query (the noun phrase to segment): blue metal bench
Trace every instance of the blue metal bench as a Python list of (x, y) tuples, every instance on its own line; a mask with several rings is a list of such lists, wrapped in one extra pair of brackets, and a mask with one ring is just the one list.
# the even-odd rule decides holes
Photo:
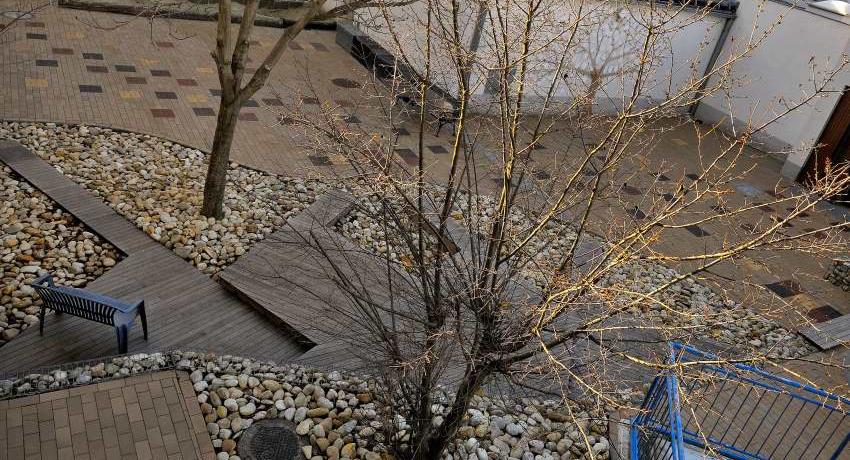
[(54, 284), (52, 275), (47, 274), (38, 278), (31, 284), (43, 301), (42, 307), (40, 311), (40, 334), (43, 335), (46, 309), (50, 308), (58, 314), (67, 313), (71, 315), (113, 326), (117, 332), (119, 353), (123, 354), (127, 353), (128, 332), (133, 325), (136, 315), (140, 315), (145, 340), (148, 340), (147, 321), (143, 299), (133, 304), (128, 304), (113, 298), (74, 288), (58, 286)]

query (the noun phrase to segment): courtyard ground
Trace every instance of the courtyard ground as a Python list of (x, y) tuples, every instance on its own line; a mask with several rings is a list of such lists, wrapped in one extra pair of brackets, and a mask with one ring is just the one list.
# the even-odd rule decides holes
[[(115, 14), (89, 12), (48, 6), (0, 34), (0, 120), (92, 125), (148, 134), (208, 152), (218, 104), (218, 82), (210, 53), (215, 23), (160, 19), (153, 22)], [(154, 350), (185, 346), (285, 361), (306, 356), (333, 367), (346, 347), (330, 340), (302, 356), (303, 344), (250, 309), (249, 304), (225, 293), (217, 283), (148, 238), (105, 205), (89, 204), (81, 187), (66, 186), (47, 192), (56, 177), (45, 176), (44, 183), (35, 185), (128, 255), (127, 260), (90, 285), (99, 292), (148, 297), (161, 310), (148, 313), (155, 320), (151, 344), (131, 335), (130, 350)], [(267, 84), (242, 111), (232, 158), (235, 163), (266, 173), (303, 178), (338, 178), (350, 172), (342, 159), (310, 150), (312, 138), (295, 120), (303, 113), (336, 112), (351, 126), (384, 136), (398, 135), (397, 161), (410, 165), (418, 128), (413, 120), (397, 119), (395, 131), (387, 130), (380, 95), (369, 72), (335, 42), (334, 31), (307, 30), (297, 38)], [(833, 261), (818, 254), (758, 252), (716, 268), (701, 281), (754, 310), (780, 311), (779, 322), (789, 330), (850, 312), (850, 294), (822, 279)], [(674, 180), (700, 175), (706, 157), (721, 141), (714, 135), (699, 139), (693, 125), (669, 119), (660, 129), (646, 165), (624, 185), (618, 200), (598, 212), (601, 223), (609, 212), (620, 217), (648, 207), (668, 191), (657, 180), (660, 171)], [(97, 391), (113, 391), (122, 386), (132, 392), (158, 391), (129, 380), (111, 387), (82, 387), (74, 393), (51, 393), (14, 403), (22, 407), (20, 418), (0, 429), (10, 453), (74, 453), (79, 459), (102, 448), (96, 431), (79, 443), (48, 412), (63, 414), (62, 400), (73, 406), (92, 402), (99, 410)], [(26, 365), (44, 365), (108, 355), (114, 343), (108, 328), (92, 337), (83, 321), (49, 318), (45, 337), (41, 339), (30, 332), (0, 349), (0, 372), (23, 371)], [(738, 168), (752, 171), (731, 187), (726, 198), (731, 204), (766, 201), (794, 193), (796, 185), (780, 176), (780, 160), (750, 148)], [(208, 437), (185, 420), (199, 442), (190, 447), (184, 432), (161, 440), (150, 431), (158, 423), (166, 422), (153, 406), (157, 417), (150, 428), (142, 412), (146, 433), (119, 433), (119, 445), (105, 445), (108, 426), (103, 425), (103, 448), (139, 458), (176, 449), (209, 454)], [(784, 209), (752, 210), (730, 227), (713, 224), (683, 230), (661, 242), (661, 248), (677, 254), (718, 247), (730, 233), (751, 232), (753, 222), (783, 215)], [(848, 365), (848, 350), (841, 346), (792, 364), (792, 369), (818, 386), (846, 394), (848, 390), (847, 370), (829, 364)], [(567, 130), (552, 133), (533, 156), (538, 172), (552, 171), (569, 163), (570, 154), (580, 149), (579, 141)], [(444, 177), (450, 136), (425, 134), (429, 175)], [(824, 207), (783, 231), (791, 235), (844, 219), (840, 209)], [(251, 54), (255, 63), (269, 49), (280, 30), (258, 27)], [(493, 183), (487, 166), (491, 157), (486, 150), (480, 152), (483, 190)], [(186, 377), (178, 373), (154, 374), (182, 389)], [(35, 419), (43, 436), (40, 444), (24, 441), (21, 434), (33, 434)], [(20, 9), (22, 2), (0, 0), (0, 11)], [(534, 187), (548, 187), (546, 174), (539, 174)], [(188, 392), (183, 391), (188, 413), (194, 415)], [(202, 296), (186, 290), (188, 285), (201, 286)], [(306, 324), (315, 318), (307, 311), (300, 314)], [(283, 402), (282, 407), (294, 416), (294, 405)], [(195, 388), (201, 400), (212, 392)], [(121, 406), (112, 404), (113, 415), (120, 416)], [(710, 203), (696, 212), (712, 213)], [(210, 316), (211, 304), (222, 316)], [(552, 450), (561, 450), (561, 442), (555, 442)], [(244, 339), (249, 330), (255, 341)], [(202, 376), (191, 383), (210, 380)], [(11, 22), (0, 16), (0, 24)]]
[[(214, 38), (214, 23), (163, 19), (152, 22), (120, 15), (47, 7), (0, 34), (0, 119), (96, 125), (155, 135), (208, 152), (217, 110), (218, 82), (210, 52)], [(309, 30), (298, 37), (264, 89), (242, 110), (231, 160), (242, 165), (274, 174), (310, 177), (345, 175), (346, 169), (340, 158), (316, 154), (308, 149), (311, 140), (297, 123), (293, 123), (291, 109), (314, 112), (330, 106), (347, 116), (347, 122), (368, 131), (383, 129), (382, 113), (371, 92), (361, 89), (372, 84), (370, 73), (334, 42), (334, 32)], [(755, 253), (736, 262), (717, 267), (706, 280), (751, 307), (784, 312), (783, 324), (790, 329), (837, 314), (850, 314), (850, 294), (824, 280), (832, 260), (810, 253)], [(671, 120), (647, 158), (650, 164), (665, 164), (666, 175), (677, 178), (701, 173), (702, 154), (718, 144), (711, 137), (699, 141), (692, 126)], [(730, 191), (730, 202), (769, 200), (778, 194), (789, 193), (794, 184), (780, 177), (781, 163), (775, 158), (750, 149), (741, 169), (753, 168), (750, 174)], [(718, 246), (728, 231), (748, 231), (746, 226), (759, 219), (783, 214), (783, 208), (753, 212), (740, 218), (739, 229), (717, 228), (710, 224), (698, 229), (681, 229), (676, 237), (661, 242), (661, 247), (675, 253)], [(634, 178), (620, 203), (614, 203), (605, 211), (623, 215), (661, 196), (653, 169), (649, 168)], [(534, 157), (543, 171), (575, 148), (575, 139), (566, 132), (551, 135)], [(436, 176), (443, 174), (449, 139), (446, 133), (439, 137), (427, 133), (429, 171)], [(814, 382), (834, 390), (848, 384), (845, 373), (827, 368), (805, 369)], [(821, 226), (842, 218), (831, 209), (823, 209), (785, 231), (790, 234)], [(256, 63), (279, 33), (278, 29), (258, 28), (251, 55)], [(399, 136), (398, 161), (409, 162), (416, 135)], [(848, 350), (841, 347), (816, 357), (843, 364)], [(416, 134), (416, 124), (409, 120), (396, 126), (411, 134)], [(1, 0), (0, 9), (20, 9), (20, 2)], [(486, 172), (487, 154), (483, 152), (481, 169)]]

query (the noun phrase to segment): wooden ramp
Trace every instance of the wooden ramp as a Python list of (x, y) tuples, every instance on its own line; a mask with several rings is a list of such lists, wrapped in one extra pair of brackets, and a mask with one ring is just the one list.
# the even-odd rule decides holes
[[(15, 142), (0, 142), (0, 160), (103, 238), (125, 253), (126, 257), (98, 279), (88, 284), (87, 289), (126, 300), (145, 299), (149, 324), (149, 341), (143, 341), (140, 324), (131, 330), (129, 338), (129, 353), (159, 351), (179, 348), (222, 353), (280, 361), (290, 361), (308, 349), (297, 337), (269, 321), (207, 276), (141, 231), (98, 198), (64, 176), (47, 163)], [(0, 373), (18, 372), (45, 366), (117, 354), (117, 339), (113, 328), (67, 315), (59, 317), (50, 314), (46, 319), (44, 337), (40, 336), (36, 328), (29, 329), (0, 349)]]
[[(289, 221), (286, 227), (271, 234), (219, 274), (220, 282), (267, 317), (314, 346), (298, 361), (330, 369), (356, 370), (368, 367), (385, 347), (374, 341), (377, 335), (368, 331), (375, 325), (368, 320), (370, 314), (384, 315), (386, 311), (367, 312), (368, 307), (355, 304), (342, 286), (346, 280), (361, 288), (363, 298), (368, 297), (372, 305), (390, 304), (390, 283), (394, 294), (404, 293), (415, 284), (404, 272), (388, 267), (385, 261), (365, 251), (334, 229), (334, 223), (351, 209), (355, 198), (343, 192), (331, 192), (318, 198), (314, 204)], [(406, 305), (397, 306), (402, 310)]]
[(850, 315), (843, 315), (843, 316), (827, 321), (800, 328), (799, 332), (823, 350), (827, 350), (844, 343), (850, 342)]

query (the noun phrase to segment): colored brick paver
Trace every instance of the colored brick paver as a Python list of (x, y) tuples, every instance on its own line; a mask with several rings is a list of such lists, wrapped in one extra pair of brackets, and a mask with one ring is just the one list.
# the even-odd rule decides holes
[[(0, 81), (0, 118), (103, 125), (156, 135), (209, 151), (221, 93), (210, 51), (214, 46), (215, 23), (162, 19), (152, 22), (137, 20), (112, 30), (93, 28), (86, 24), (110, 24), (127, 18), (107, 13), (85, 12), (90, 21), (79, 21), (79, 12), (51, 6), (38, 11), (31, 22), (42, 26), (14, 27), (4, 33), (4, 39), (15, 46), (0, 46)], [(314, 113), (336, 103), (349, 129), (386, 132), (369, 90), (360, 88), (372, 82), (369, 72), (334, 42), (334, 32), (305, 30), (291, 45), (265, 86), (253, 98), (254, 103), (240, 117), (231, 158), (241, 164), (274, 173), (293, 175), (329, 171), (341, 162), (324, 153), (309, 151), (314, 144), (304, 133), (293, 110)], [(807, 319), (810, 306), (832, 305), (839, 313), (850, 313), (850, 295), (822, 279), (830, 261), (818, 254), (802, 253), (776, 255), (756, 252), (732, 264), (724, 264), (712, 270), (733, 282), (719, 281), (731, 293), (747, 288), (741, 279), (763, 287), (795, 279), (802, 282), (804, 291), (781, 298), (768, 291), (767, 296), (753, 300), (742, 295), (751, 305), (789, 312), (788, 326), (794, 328)], [(646, 155), (646, 162), (667, 165), (666, 174), (645, 170), (622, 188), (621, 202), (603, 211), (644, 220), (651, 198), (671, 199), (670, 190), (656, 190), (659, 186), (685, 177), (688, 183), (698, 178), (706, 156), (720, 145), (706, 137), (699, 140), (690, 126), (667, 127)], [(752, 231), (752, 222), (781, 214), (783, 210), (766, 206), (745, 216), (732, 228), (714, 223), (678, 229), (676, 235), (658, 243), (660, 249), (675, 254), (691, 254), (695, 248), (716, 248), (733, 231)], [(738, 205), (743, 200), (768, 202), (775, 187), (788, 187), (789, 181), (779, 181), (781, 163), (759, 152), (749, 150), (741, 162), (742, 168), (755, 168), (745, 181), (730, 187), (729, 200)], [(542, 182), (558, 176), (559, 160), (577, 155), (577, 142), (567, 128), (547, 136), (534, 150), (534, 178)], [(415, 165), (417, 122), (403, 119), (397, 129), (397, 161)], [(282, 31), (259, 27), (251, 42), (249, 58), (256, 67)], [(451, 141), (444, 131), (441, 138), (428, 133), (425, 138), (427, 166), (447, 161)], [(835, 220), (826, 213), (820, 213), (782, 231), (792, 234)], [(482, 144), (483, 157), (496, 158), (493, 150)], [(696, 212), (708, 212), (713, 203), (707, 203)], [(176, 98), (158, 98), (157, 94), (174, 94)], [(777, 306), (778, 299), (794, 307)], [(19, 5), (8, 0), (0, 0), (0, 4)], [(486, 170), (487, 160), (476, 162)], [(488, 178), (484, 187), (496, 184)], [(606, 214), (598, 221), (610, 222)], [(803, 294), (814, 300), (803, 302)], [(428, 168), (438, 175), (440, 168)]]
[[(21, 23), (4, 31), (3, 42), (16, 45), (0, 47), (0, 119), (93, 124), (153, 134), (206, 151), (210, 150), (216, 119), (209, 109), (218, 112), (218, 99), (203, 99), (198, 95), (212, 88), (218, 96), (219, 81), (209, 52), (214, 46), (215, 22), (158, 19), (152, 22), (136, 20), (113, 29), (91, 27), (126, 21), (127, 17), (108, 13), (86, 12), (86, 21), (79, 20), (79, 11), (49, 6), (34, 12), (36, 22), (45, 25), (43, 29), (34, 29)], [(232, 159), (247, 166), (282, 174), (292, 174), (311, 165), (305, 146), (310, 144), (297, 134), (301, 132), (277, 121), (286, 105), (297, 107), (302, 95), (315, 111), (321, 101), (312, 94), (319, 94), (331, 101), (365, 97), (359, 89), (370, 73), (335, 43), (335, 32), (306, 30), (272, 73), (268, 84), (246, 105), (257, 109), (242, 116), (233, 147)], [(251, 44), (249, 57), (255, 68), (281, 33), (281, 29), (259, 27)], [(9, 5), (9, 9), (20, 9), (21, 5), (10, 0), (0, 0), (0, 6)]]
[(100, 459), (134, 459), (138, 460), (161, 459), (213, 459), (214, 453), (196, 397), (187, 373), (179, 371), (162, 371), (20, 398), (0, 402), (0, 459), (73, 459), (77, 460)]

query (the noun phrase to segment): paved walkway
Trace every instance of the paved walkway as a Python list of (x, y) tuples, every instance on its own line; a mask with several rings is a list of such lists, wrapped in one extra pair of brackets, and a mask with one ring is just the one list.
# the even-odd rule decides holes
[[(215, 22), (159, 19), (152, 22), (130, 16), (48, 7), (36, 12), (33, 19), (19, 22), (0, 36), (0, 118), (26, 120), (93, 124), (157, 135), (206, 151), (210, 150), (218, 108), (220, 87), (211, 54), (215, 41)], [(304, 134), (305, 129), (293, 124), (294, 111), (314, 114), (323, 111), (342, 117), (352, 128), (372, 130), (381, 113), (369, 91), (361, 88), (373, 84), (368, 71), (336, 44), (334, 31), (306, 30), (292, 43), (278, 66), (274, 69), (266, 86), (242, 109), (231, 158), (247, 166), (281, 174), (291, 174), (309, 169), (324, 171), (339, 160), (322, 155), (307, 155), (316, 143)], [(248, 72), (266, 55), (280, 34), (281, 29), (257, 27), (250, 45)], [(0, 0), (0, 11), (17, 10), (27, 2)], [(0, 17), (0, 25), (10, 20)], [(437, 138), (428, 144), (439, 144)]]
[[(209, 53), (213, 45), (214, 23), (173, 20), (146, 21), (113, 14), (88, 12), (49, 7), (0, 35), (0, 109), (0, 118), (92, 123), (151, 133), (206, 150), (212, 137), (218, 83)], [(339, 159), (313, 154), (305, 148), (314, 144), (297, 124), (292, 124), (293, 109), (316, 113), (323, 108), (347, 116), (346, 123), (368, 131), (383, 125), (380, 108), (367, 86), (371, 80), (366, 70), (334, 43), (334, 32), (306, 30), (295, 42), (273, 74), (269, 83), (243, 111), (232, 158), (243, 164), (274, 173), (292, 174), (335, 173)], [(791, 329), (850, 313), (850, 295), (822, 279), (832, 262), (824, 255), (808, 252), (780, 253), (757, 252), (715, 268), (709, 280), (745, 304), (773, 312)], [(718, 135), (699, 138), (692, 126), (672, 123), (656, 133), (655, 144), (646, 151), (646, 161), (608, 208), (600, 209), (598, 222), (608, 223), (629, 213), (640, 215), (669, 192), (656, 177), (662, 163), (669, 178), (696, 177), (710, 154), (719, 148)], [(737, 222), (674, 230), (659, 243), (659, 250), (691, 254), (695, 248), (715, 249), (730, 237), (740, 237), (754, 222), (782, 216), (784, 209), (765, 209), (744, 214)], [(780, 177), (781, 162), (748, 148), (737, 169), (753, 169), (723, 197), (732, 203), (765, 202), (792, 184)], [(583, 148), (568, 130), (555, 130), (533, 154), (540, 181), (545, 185), (546, 171), (557, 167)], [(430, 171), (439, 174), (444, 163), (446, 138), (427, 135), (426, 142)], [(816, 212), (783, 231), (791, 236), (838, 220), (826, 211)], [(259, 27), (250, 53), (255, 64), (281, 31)], [(408, 121), (399, 139), (399, 161), (409, 161), (416, 128)], [(0, 0), (0, 10), (19, 9), (19, 2)], [(710, 202), (695, 208), (696, 213), (713, 213)], [(754, 294), (753, 286), (765, 288)]]
[[(258, 312), (229, 293), (217, 283), (152, 239), (89, 192), (62, 175), (47, 163), (17, 144), (0, 140), (0, 159), (81, 221), (128, 256), (86, 287), (92, 291), (127, 300), (144, 298), (149, 322), (149, 340), (145, 341), (138, 325), (129, 332), (129, 353), (153, 350), (165, 350), (179, 348), (226, 353), (286, 362), (306, 351), (293, 335), (268, 321)], [(0, 372), (22, 371), (33, 368), (118, 354), (116, 336), (112, 327), (68, 315), (46, 317), (44, 336), (40, 336), (34, 327), (0, 349)]]
[(0, 402), (0, 459), (5, 460), (100, 460), (161, 460), (214, 459), (214, 452), (199, 405), (187, 374), (179, 371), (165, 371), (140, 375)]

